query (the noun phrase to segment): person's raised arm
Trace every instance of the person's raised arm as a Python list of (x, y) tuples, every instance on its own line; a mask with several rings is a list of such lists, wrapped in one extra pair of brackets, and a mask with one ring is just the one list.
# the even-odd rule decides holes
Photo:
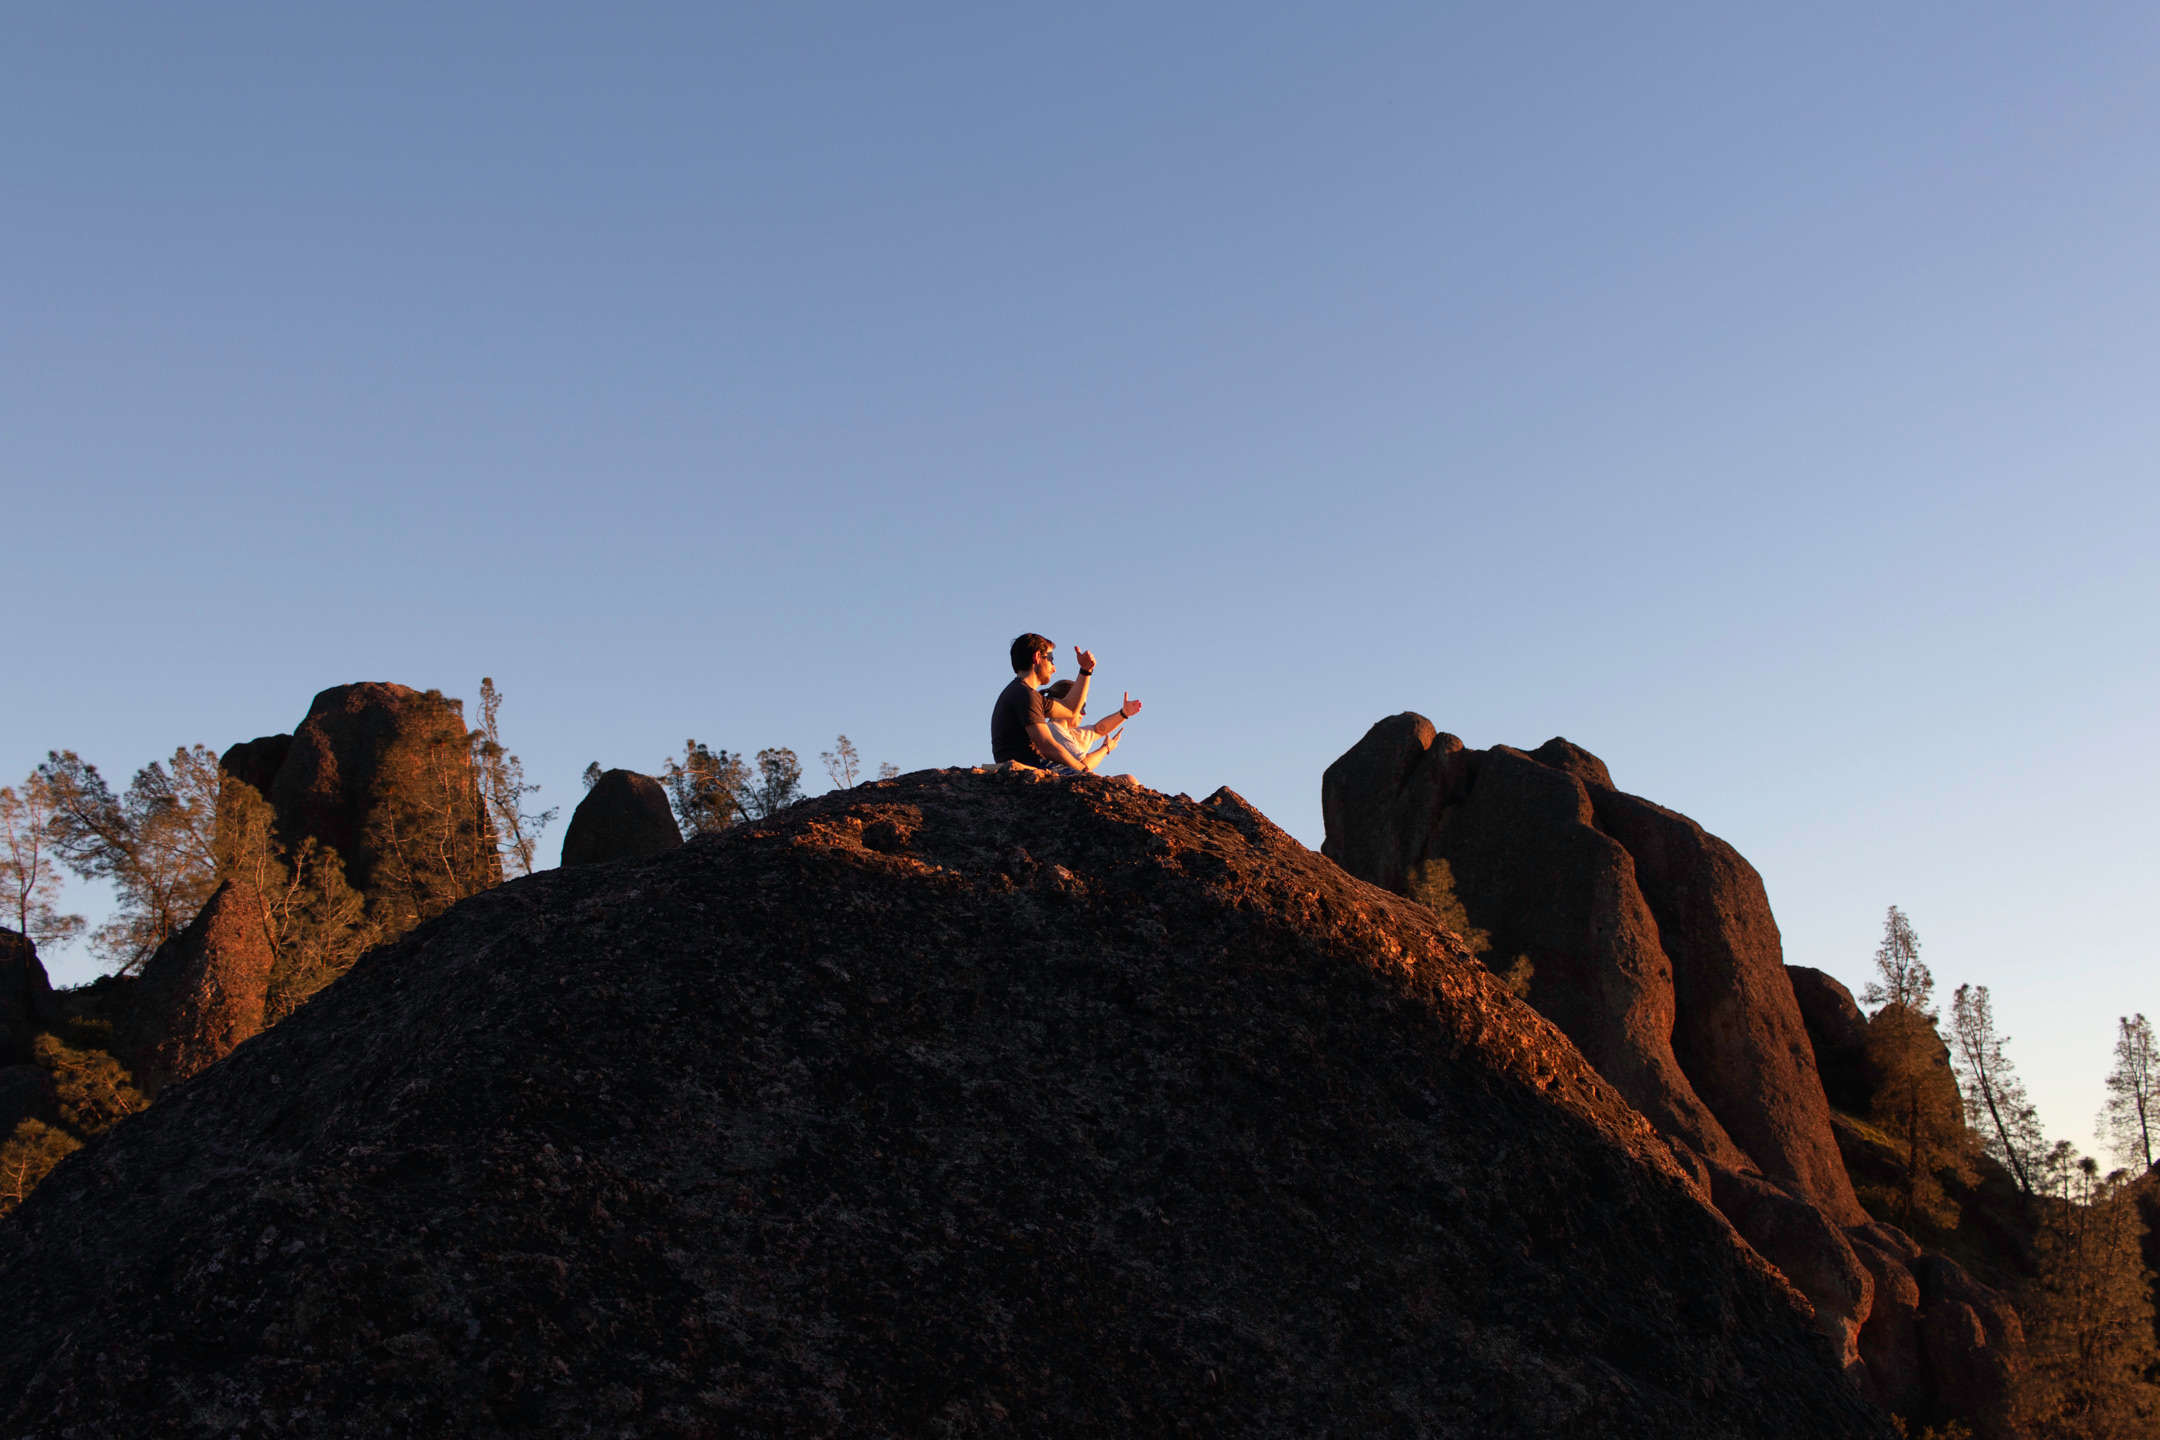
[(1125, 720), (1138, 713), (1142, 708), (1142, 702), (1134, 699), (1127, 692), (1120, 707), (1109, 715), (1087, 727), (1093, 733), (1106, 737), (1112, 735)]
[(1092, 651), (1074, 646), (1079, 675), (1062, 700), (1052, 703), (1069, 717), (1076, 718), (1081, 714), (1085, 706), (1090, 685), (1090, 678), (1096, 666), (1096, 657)]

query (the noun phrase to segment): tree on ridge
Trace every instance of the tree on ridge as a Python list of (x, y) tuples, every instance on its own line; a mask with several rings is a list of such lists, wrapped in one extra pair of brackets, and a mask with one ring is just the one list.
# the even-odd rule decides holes
[(682, 758), (670, 757), (662, 765), (660, 778), (669, 795), (670, 804), (685, 839), (725, 829), (746, 813), (746, 793), (750, 786), (748, 768), (741, 756), (723, 749), (715, 750), (693, 739), (686, 739)]
[(756, 755), (757, 778), (750, 786), (745, 797), (745, 810), (752, 819), (762, 819), (773, 815), (804, 798), (801, 786), (801, 765), (791, 748), (779, 747), (760, 750)]
[(138, 969), (169, 936), (186, 925), (207, 900), (216, 883), (215, 820), (219, 780), (217, 758), (204, 746), (176, 748), (169, 771), (158, 761), (138, 770), (125, 791), (116, 794), (95, 767), (68, 750), (50, 752), (36, 772), (49, 788), (53, 812), (46, 828), (55, 853), (82, 879), (110, 881), (119, 900), (114, 919), (92, 933), (91, 949), (125, 975)]
[(836, 789), (849, 789), (856, 785), (860, 767), (857, 749), (844, 733), (838, 735), (835, 750), (821, 753), (820, 758)]
[(48, 831), (55, 807), (51, 786), (43, 775), (33, 770), (20, 789), (0, 788), (0, 887), (0, 902), (5, 904), (13, 927), (42, 949), (65, 943), (81, 932), (87, 924), (82, 916), (57, 912), (54, 903), (59, 895), (60, 871)]
[(483, 677), (480, 692), (481, 723), (469, 735), (480, 789), (504, 856), (515, 864), (517, 876), (533, 873), (539, 838), (558, 812), (557, 807), (530, 813), (523, 809), (524, 796), (537, 792), (542, 787), (524, 781), (520, 757), (508, 752), (500, 740), (498, 716), (502, 698), (491, 678)]
[(1900, 1218), (1909, 1229), (1916, 1216), (1947, 1229), (1956, 1226), (1959, 1212), (1942, 1187), (1937, 1172), (1943, 1169), (1972, 1180), (1963, 1098), (1948, 1065), (1949, 1053), (1936, 1028), (1938, 1014), (1930, 1007), (1934, 983), (1928, 967), (1919, 959), (1919, 939), (1906, 917), (1893, 905), (1886, 916), (1883, 944), (1875, 955), (1878, 978), (1864, 989), (1863, 1002), (1879, 1007), (1867, 1027), (1866, 1056), (1875, 1087), (1872, 1105), (1876, 1117), (1902, 1142), (1905, 1150), (1905, 1174), (1900, 1196)]
[(2037, 1163), (2047, 1146), (2036, 1112), (2006, 1053), (2009, 1037), (1996, 1034), (1988, 987), (1963, 984), (1954, 992), (1952, 1006), (1953, 1066), (1961, 1078), (1969, 1122), (1983, 1134), (1985, 1150), (2012, 1173), (2022, 1191), (2029, 1197), (2035, 1193)]
[(2138, 1204), (2156, 1182), (2119, 1170), (2103, 1178), (2093, 1158), (2079, 1158), (2065, 1141), (2048, 1153), (2039, 1180), (2040, 1225), (2035, 1240), (2037, 1274), (2017, 1294), (2017, 1308), (2025, 1327), (2029, 1368), (2016, 1382), (2011, 1408), (2020, 1433), (2042, 1440), (2129, 1440), (2152, 1435), (2160, 1413), (2160, 1392), (2146, 1379), (2155, 1361), (2152, 1288), (2141, 1250), (2146, 1228)]
[(2101, 1119), (2119, 1160), (2137, 1166), (2140, 1174), (2152, 1171), (2155, 1159), (2155, 1129), (2160, 1126), (2160, 1054), (2156, 1054), (2154, 1030), (2147, 1018), (2142, 1013), (2120, 1018), (2115, 1052), (2115, 1066), (2105, 1081), (2108, 1097)]

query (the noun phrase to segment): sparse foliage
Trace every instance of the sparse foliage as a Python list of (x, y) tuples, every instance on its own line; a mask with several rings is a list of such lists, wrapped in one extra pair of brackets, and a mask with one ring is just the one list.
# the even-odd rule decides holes
[(879, 772), (880, 780), (896, 778), (901, 774), (899, 767), (893, 763), (888, 761), (880, 763)]
[(2038, 1161), (2048, 1147), (2033, 1106), (2006, 1053), (2009, 1037), (1996, 1034), (1988, 988), (1966, 984), (1954, 991), (1952, 1004), (1953, 1064), (1964, 1094), (1968, 1123), (1981, 1134), (1986, 1152), (2009, 1170), (2028, 1197), (2035, 1193)]
[(2160, 1054), (2156, 1054), (2155, 1037), (2151, 1023), (2141, 1014), (2120, 1018), (2113, 1069), (2106, 1080), (2107, 1099), (2101, 1121), (2117, 1158), (2143, 1174), (2153, 1169), (2156, 1151), (2155, 1130), (2160, 1127)]
[(525, 876), (534, 870), (539, 838), (558, 812), (557, 807), (534, 813), (523, 808), (525, 796), (539, 792), (540, 785), (524, 782), (520, 758), (508, 752), (499, 737), (499, 714), (502, 698), (491, 678), (483, 677), (480, 692), (481, 724), (468, 735), (478, 781), (506, 868)]
[(271, 1025), (284, 1018), (342, 973), (381, 937), (379, 926), (367, 915), (364, 899), (347, 884), (340, 857), (309, 835), (294, 849), (288, 849), (275, 838), (272, 809), (252, 787), (228, 775), (221, 793), (218, 822), (220, 877), (243, 881), (258, 899), (273, 958), (264, 1019)]
[(375, 918), (386, 939), (394, 937), (467, 897), (500, 882), (503, 873), (497, 838), (475, 775), (459, 703), (430, 689), (418, 714), (381, 753), (361, 844), (373, 858), (366, 879)]
[(71, 940), (85, 928), (83, 916), (59, 913), (54, 904), (59, 895), (60, 871), (48, 832), (54, 809), (50, 782), (35, 770), (19, 789), (0, 787), (0, 902), (5, 904), (11, 926), (44, 950)]
[(18, 1123), (11, 1136), (0, 1144), (0, 1217), (16, 1208), (61, 1159), (81, 1146), (81, 1142), (71, 1135), (32, 1118), (25, 1118)]
[(1430, 909), (1443, 926), (1458, 935), (1472, 954), (1482, 958), (1492, 949), (1490, 933), (1473, 925), (1457, 895), (1450, 862), (1444, 858), (1423, 860), (1410, 872), (1406, 897)]
[(742, 758), (723, 749), (714, 750), (693, 739), (686, 739), (683, 757), (665, 760), (660, 778), (669, 795), (671, 807), (685, 838), (724, 829), (746, 814), (746, 793), (750, 787), (748, 769)]
[(32, 1042), (36, 1063), (53, 1074), (61, 1121), (68, 1130), (84, 1139), (102, 1133), (127, 1116), (145, 1108), (148, 1102), (134, 1084), (132, 1075), (108, 1052), (97, 1048), (72, 1046), (53, 1034), (38, 1034)]
[(2122, 1440), (2151, 1435), (2160, 1416), (2160, 1392), (2145, 1379), (2156, 1361), (2150, 1281), (2140, 1250), (2145, 1228), (2137, 1201), (2156, 1181), (2119, 1171), (2103, 1178), (2094, 1159), (2079, 1159), (2065, 1142), (2050, 1153), (2040, 1194), (2041, 1218), (2036, 1240), (2037, 1274), (2017, 1298), (2026, 1331), (2030, 1368), (2019, 1383), (2014, 1405), (2024, 1432), (2039, 1440)]
[(850, 789), (856, 784), (860, 769), (858, 752), (848, 737), (842, 734), (837, 737), (835, 750), (820, 753), (821, 762), (836, 789)]
[(761, 819), (771, 816), (802, 799), (800, 763), (792, 750), (783, 747), (759, 750), (756, 757), (757, 776), (748, 788), (744, 808), (752, 818)]
[(1964, 1122), (1964, 1099), (1949, 1066), (1949, 1053), (1936, 1028), (1937, 1014), (1931, 1007), (1934, 980), (1919, 956), (1919, 941), (1908, 920), (1893, 905), (1886, 916), (1884, 940), (1876, 954), (1877, 978), (1864, 989), (1863, 999), (1878, 1008), (1868, 1027), (1865, 1056), (1874, 1082), (1874, 1115), (1903, 1145), (1906, 1172), (1898, 1195), (1899, 1218), (1909, 1229), (1916, 1217), (1943, 1228), (1955, 1228), (1960, 1213), (1943, 1189), (1938, 1172), (1948, 1171), (1970, 1181), (1978, 1178), (1971, 1168), (1970, 1137)]
[(604, 772), (598, 761), (589, 763), (582, 773), (581, 777), (585, 790), (589, 792), (600, 779)]
[(215, 755), (200, 745), (176, 749), (169, 771), (157, 761), (138, 771), (125, 791), (116, 795), (95, 768), (71, 751), (52, 752), (36, 772), (47, 786), (53, 811), (47, 829), (54, 851), (79, 877), (111, 881), (119, 903), (113, 920), (92, 933), (92, 949), (124, 974), (139, 968), (166, 938), (185, 925), (206, 901), (215, 884), (215, 816), (219, 774)]

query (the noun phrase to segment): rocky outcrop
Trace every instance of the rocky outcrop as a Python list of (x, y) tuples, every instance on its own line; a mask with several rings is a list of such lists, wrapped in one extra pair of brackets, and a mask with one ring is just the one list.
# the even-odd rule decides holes
[(574, 812), (564, 838), (560, 864), (570, 866), (642, 857), (680, 846), (683, 842), (664, 788), (652, 777), (621, 769), (609, 769), (598, 778)]
[(646, 859), (555, 870), (472, 898), (359, 963), (338, 985), (169, 1099), (67, 1159), (0, 1232), (0, 1432), (29, 1436), (211, 1431), (242, 1415), (267, 1433), (1014, 1434), (1889, 1436), (1891, 1428), (1845, 1382), (1797, 1295), (1696, 1197), (1662, 1141), (1559, 1031), (1487, 974), (1424, 909), (1347, 877), (1226, 791), (1204, 803), (1021, 770), (927, 772), (831, 795)]
[(0, 926), (0, 1067), (30, 1063), (32, 1056), (30, 1041), (33, 1030), (50, 1019), (54, 998), (48, 975), (31, 939), (20, 932)]
[[(365, 894), (383, 888), (378, 870), (395, 835), (423, 825), (444, 833), (427, 836), (425, 848), (440, 854), (456, 873), (445, 880), (460, 895), (501, 881), (501, 866), (467, 749), (459, 702), (394, 684), (362, 681), (319, 692), (278, 766), (266, 796), (275, 808), (280, 836), (290, 845), (308, 836), (340, 854), (348, 883)], [(279, 736), (251, 742), (252, 747), (273, 747)]]
[(231, 881), (222, 884), (192, 922), (155, 952), (127, 993), (121, 1044), (138, 1084), (146, 1093), (195, 1075), (262, 1030), (273, 959), (258, 892), (241, 882)]
[(1866, 1220), (1840, 1161), (1803, 1023), (1783, 968), (1779, 937), (1759, 878), (1743, 858), (1687, 818), (1615, 790), (1601, 761), (1560, 739), (1530, 755), (1504, 746), (1471, 752), (1419, 715), (1382, 720), (1323, 776), (1324, 851), (1354, 875), (1406, 895), (1424, 869), (1445, 861), (1455, 897), (1499, 957), (1524, 956), (1530, 964), (1529, 1001), (1570, 1035), (1606, 1076), (1670, 1139), (1710, 1170), (1752, 1171), (1793, 1185), (1838, 1227)]
[(1801, 1012), (1826, 1097), (1834, 1108), (1858, 1114), (1867, 1110), (1872, 1088), (1867, 1075), (1865, 1054), (1868, 1022), (1848, 989), (1835, 978), (1816, 968), (1789, 966), (1785, 969)]
[(292, 749), (293, 735), (277, 734), (234, 744), (220, 758), (220, 769), (225, 774), (250, 786), (266, 800), (273, 795), (277, 777)]
[[(1745, 1239), (1803, 1292), (1858, 1383), (1896, 1413), (1982, 1414), (2023, 1347), (2006, 1305), (1984, 1312), (1972, 1299), (1931, 1303), (1911, 1240), (1869, 1219), (1852, 1187), (1821, 1071), (1865, 1105), (1865, 1023), (1848, 993), (1827, 975), (1783, 966), (1781, 942), (1760, 877), (1737, 852), (1686, 817), (1617, 789), (1603, 761), (1561, 738), (1528, 752), (1501, 746), (1474, 752), (1412, 713), (1381, 721), (1323, 777), (1324, 851), (1352, 874), (1434, 905), (1489, 945), (1488, 964), (1521, 980), (1529, 1002), (1556, 1022), (1700, 1175), (1706, 1193)], [(1959, 1304), (1972, 1311), (1982, 1339), (1973, 1342)]]

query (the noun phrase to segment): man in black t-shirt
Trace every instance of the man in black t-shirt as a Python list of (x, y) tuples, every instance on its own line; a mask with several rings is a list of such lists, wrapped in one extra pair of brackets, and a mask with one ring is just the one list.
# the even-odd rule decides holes
[[(1015, 761), (1038, 767), (1061, 765), (1084, 770), (1084, 760), (1070, 749), (1049, 723), (1047, 703), (1038, 691), (1054, 677), (1057, 669), (1053, 642), (1030, 632), (1017, 638), (1011, 646), (1011, 662), (1016, 677), (997, 697), (991, 720), (993, 762)], [(1095, 667), (1094, 653), (1076, 648), (1080, 677), (1062, 703), (1076, 715), (1084, 704), (1089, 681)]]

